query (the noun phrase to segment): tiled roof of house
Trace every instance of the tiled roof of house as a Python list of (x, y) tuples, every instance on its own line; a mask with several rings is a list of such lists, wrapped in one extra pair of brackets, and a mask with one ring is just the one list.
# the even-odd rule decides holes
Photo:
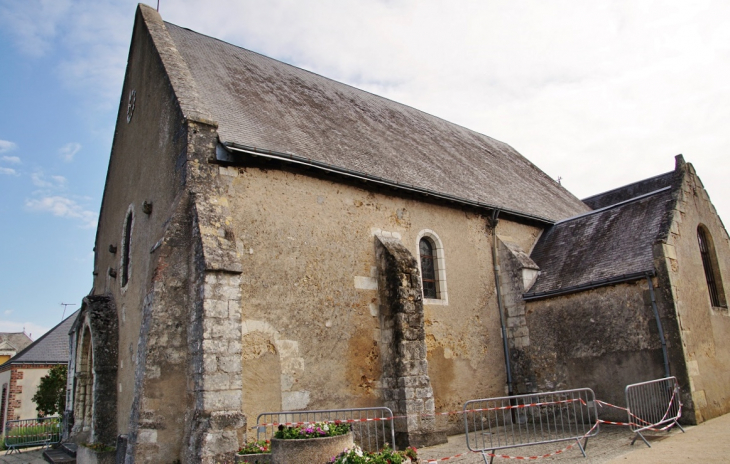
[[(666, 186), (658, 190), (585, 214), (559, 222), (545, 231), (534, 248), (531, 257), (542, 271), (532, 288), (524, 296), (527, 300), (616, 281), (633, 276), (638, 279), (643, 273), (654, 273), (653, 252), (652, 247), (656, 240), (666, 235), (670, 223), (674, 200), (672, 186)], [(616, 198), (621, 197), (621, 192), (615, 192)]]
[[(218, 124), (218, 135), (222, 143), (286, 154), (396, 183), (436, 192), (445, 196), (549, 221), (555, 221), (587, 211), (588, 207), (507, 144), (415, 109), (238, 47), (165, 22), (171, 41), (163, 36), (158, 25), (151, 25), (158, 47), (169, 62), (168, 72), (180, 74), (173, 79), (176, 83), (191, 76), (195, 86), (180, 87), (181, 91), (187, 91), (201, 114), (210, 115)], [(174, 45), (189, 71), (180, 68), (181, 63), (172, 58), (170, 45)]]
[(640, 196), (663, 188), (671, 185), (677, 171), (670, 171), (670, 172), (646, 179), (621, 187), (583, 199), (583, 202), (595, 210)]
[(32, 339), (30, 339), (28, 335), (23, 332), (2, 332), (0, 335), (0, 343), (6, 342), (11, 346), (17, 351), (19, 351), (23, 349), (32, 343)]
[(49, 364), (66, 363), (69, 359), (69, 332), (79, 312), (76, 311), (23, 350), (6, 362), (6, 364), (34, 364), (45, 363)]

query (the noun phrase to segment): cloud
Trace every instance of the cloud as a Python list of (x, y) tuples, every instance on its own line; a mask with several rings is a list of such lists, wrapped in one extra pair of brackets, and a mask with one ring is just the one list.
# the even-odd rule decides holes
[(2, 313), (6, 316), (9, 315), (13, 313), (13, 310), (6, 310)]
[(77, 143), (68, 143), (59, 150), (59, 154), (64, 161), (68, 163), (73, 161), (74, 157), (82, 148), (81, 144)]
[(0, 25), (14, 36), (16, 46), (23, 53), (35, 57), (40, 57), (51, 51), (54, 45), (54, 40), (63, 25), (63, 20), (69, 12), (72, 2), (68, 0), (27, 0), (22, 2), (9, 2), (0, 7)]
[(48, 327), (31, 322), (17, 322), (0, 319), (0, 332), (4, 332), (19, 333), (24, 332), (30, 336), (33, 340), (37, 340), (39, 338), (52, 328)]
[[(17, 144), (13, 142), (0, 139), (0, 153), (11, 151), (17, 148)], [(5, 160), (6, 156), (2, 158)]]
[(0, 174), (11, 175), (15, 176), (19, 176), (19, 175), (15, 169), (10, 168), (0, 167)]
[(39, 171), (31, 174), (31, 179), (34, 185), (41, 188), (50, 189), (64, 189), (66, 185), (67, 181), (65, 177), (57, 175), (51, 175), (49, 181), (44, 173)]
[(22, 163), (19, 157), (15, 156), (2, 156), (0, 159), (4, 162), (11, 164), (22, 164)]
[(48, 196), (38, 199), (27, 199), (24, 204), (29, 211), (50, 213), (55, 216), (60, 217), (80, 220), (85, 228), (92, 228), (97, 226), (97, 214), (91, 211), (86, 210), (74, 200), (63, 196)]

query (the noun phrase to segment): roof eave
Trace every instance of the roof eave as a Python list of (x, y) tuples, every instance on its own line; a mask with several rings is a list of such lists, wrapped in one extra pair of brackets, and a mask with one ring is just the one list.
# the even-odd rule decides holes
[(523, 300), (527, 301), (531, 301), (579, 292), (589, 290), (594, 288), (612, 285), (639, 280), (647, 277), (651, 277), (656, 274), (654, 270), (650, 270), (621, 275), (605, 279), (589, 282), (575, 286), (540, 292), (526, 293), (522, 295)]
[(554, 220), (509, 209), (495, 205), (480, 202), (459, 197), (441, 192), (435, 191), (409, 184), (401, 183), (362, 172), (349, 169), (288, 153), (284, 153), (256, 147), (247, 146), (231, 142), (221, 142), (216, 149), (216, 160), (225, 163), (236, 164), (237, 161), (232, 152), (247, 154), (252, 156), (273, 159), (292, 164), (302, 165), (325, 172), (337, 174), (346, 177), (374, 183), (395, 189), (440, 199), (485, 210), (493, 211), (497, 210), (504, 214), (540, 223), (547, 226), (555, 224)]

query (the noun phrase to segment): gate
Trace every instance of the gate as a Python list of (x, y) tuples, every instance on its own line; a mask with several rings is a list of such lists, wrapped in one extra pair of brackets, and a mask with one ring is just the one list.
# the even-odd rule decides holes
[[(474, 400), (468, 401), (464, 406), (464, 415), (467, 445), (470, 451), (481, 453), (486, 464), (488, 455), (492, 455), (496, 450), (565, 441), (575, 440), (584, 456), (588, 438), (599, 434), (599, 427), (594, 392), (589, 388)], [(582, 445), (579, 440), (584, 440)]]
[(625, 389), (628, 419), (631, 429), (636, 435), (632, 441), (632, 446), (638, 438), (642, 439), (647, 446), (652, 447), (641, 432), (648, 430), (661, 431), (668, 430), (675, 425), (684, 431), (677, 421), (681, 416), (682, 405), (680, 398), (680, 389), (675, 376), (628, 385)]
[(62, 434), (61, 418), (57, 417), (48, 417), (44, 418), (19, 420), (10, 420), (6, 422), (4, 442), (7, 454), (11, 453), (25, 447), (40, 446), (46, 446), (57, 443), (60, 443)]

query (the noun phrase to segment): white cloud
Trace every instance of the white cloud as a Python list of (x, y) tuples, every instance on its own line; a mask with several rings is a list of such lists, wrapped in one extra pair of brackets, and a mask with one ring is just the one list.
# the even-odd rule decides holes
[(13, 310), (6, 310), (2, 313), (6, 316), (9, 315), (13, 313)]
[(11, 164), (22, 164), (22, 163), (19, 157), (15, 156), (2, 156), (0, 159), (4, 162)]
[[(13, 142), (0, 139), (0, 153), (11, 151), (17, 148), (17, 144)], [(3, 157), (3, 159), (8, 158), (16, 158), (14, 157)]]
[(17, 176), (19, 175), (15, 169), (10, 168), (0, 167), (0, 174), (10, 175)]
[(30, 336), (33, 340), (37, 340), (39, 338), (52, 328), (32, 322), (17, 322), (0, 319), (0, 332), (8, 332), (19, 333), (24, 332)]
[(24, 204), (28, 210), (36, 212), (45, 212), (50, 213), (55, 216), (80, 220), (85, 228), (92, 228), (97, 226), (97, 214), (91, 211), (86, 210), (74, 200), (63, 196), (48, 196), (38, 199), (27, 199)]
[(68, 143), (59, 150), (59, 154), (64, 161), (68, 163), (73, 161), (75, 155), (81, 150), (82, 146), (78, 143)]
[(67, 181), (65, 177), (57, 175), (51, 175), (49, 180), (43, 172), (38, 171), (31, 174), (31, 179), (34, 185), (41, 188), (50, 189), (64, 189), (66, 185)]

